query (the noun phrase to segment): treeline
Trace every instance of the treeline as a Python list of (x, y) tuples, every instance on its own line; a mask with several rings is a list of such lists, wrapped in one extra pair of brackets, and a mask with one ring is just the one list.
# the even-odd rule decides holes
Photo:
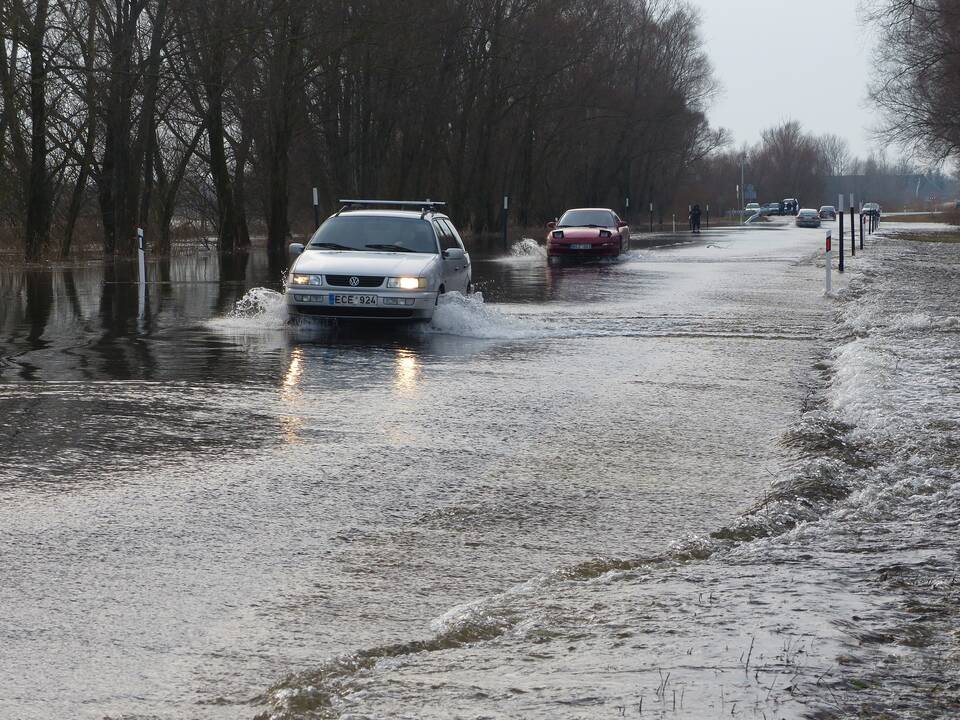
[(806, 132), (797, 121), (785, 121), (762, 132), (758, 140), (737, 150), (726, 148), (711, 154), (689, 176), (678, 192), (678, 207), (693, 203), (712, 204), (717, 212), (736, 210), (742, 200), (736, 195), (742, 172), (745, 184), (754, 188), (761, 203), (796, 197), (806, 206), (837, 203), (837, 193), (859, 193), (860, 200), (896, 204), (920, 198), (918, 194), (923, 187), (925, 197), (931, 187), (953, 190), (956, 184), (939, 173), (903, 158), (891, 162), (882, 151), (863, 159), (853, 155), (847, 140), (832, 134), (818, 135)]
[(461, 224), (480, 231), (496, 226), (502, 193), (509, 193), (515, 223), (539, 222), (571, 204), (665, 203), (688, 170), (724, 141), (721, 133), (710, 130), (703, 109), (716, 87), (698, 35), (698, 17), (686, 4), (661, 0), (317, 0), (0, 0), (0, 86), (0, 213), (6, 227), (22, 238), (27, 260), (48, 254), (71, 255), (80, 218), (94, 216), (105, 254), (124, 255), (134, 251), (136, 226), (146, 227), (154, 249), (164, 252), (186, 207), (208, 215), (223, 253), (246, 249), (252, 232), (264, 232), (271, 249), (284, 246), (299, 208), (307, 209), (309, 187), (318, 186), (325, 210), (343, 195), (445, 198)]

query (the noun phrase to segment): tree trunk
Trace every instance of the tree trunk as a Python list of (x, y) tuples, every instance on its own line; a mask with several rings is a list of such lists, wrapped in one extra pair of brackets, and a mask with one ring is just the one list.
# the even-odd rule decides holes
[(289, 155), (293, 132), (293, 117), (295, 109), (295, 78), (299, 73), (298, 62), (300, 25), (288, 15), (282, 19), (282, 30), (278, 34), (283, 45), (273, 50), (271, 97), (268, 130), (269, 136), (266, 142), (268, 166), (267, 243), (269, 251), (275, 252), (284, 246), (290, 233), (289, 220)]
[(221, 253), (235, 252), (241, 244), (239, 214), (237, 209), (226, 155), (222, 100), (222, 84), (215, 81), (208, 81), (206, 88), (208, 100), (207, 117), (206, 115), (210, 154), (210, 169), (217, 197), (219, 246)]
[(31, 159), (26, 198), (25, 256), (28, 261), (35, 261), (39, 259), (48, 241), (52, 210), (51, 201), (50, 180), (47, 165), (47, 108), (45, 95), (47, 67), (44, 58), (44, 42), (46, 31), (48, 0), (37, 0), (35, 19), (28, 40), (31, 69), (30, 115), (31, 119)]
[(94, 74), (97, 9), (96, 3), (91, 2), (88, 9), (88, 20), (84, 64), (85, 63), (87, 124), (79, 170), (68, 208), (65, 229), (61, 242), (60, 255), (62, 259), (69, 257), (72, 248), (73, 236), (93, 162), (96, 133), (96, 86)]

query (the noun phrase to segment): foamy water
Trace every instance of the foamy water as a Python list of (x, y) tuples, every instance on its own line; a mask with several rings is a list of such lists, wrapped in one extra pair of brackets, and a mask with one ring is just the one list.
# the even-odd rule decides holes
[(232, 330), (248, 330), (253, 331), (276, 330), (282, 329), (288, 325), (289, 319), (283, 294), (267, 288), (259, 287), (250, 290), (236, 303), (232, 311), (223, 317), (211, 319), (208, 323), (211, 327)]
[(485, 303), (482, 293), (478, 292), (465, 296), (456, 292), (449, 292), (440, 298), (436, 311), (428, 327), (426, 332), (472, 338), (505, 340), (532, 339), (548, 336), (551, 332), (547, 325), (528, 317), (520, 317), (508, 314), (495, 306)]
[(511, 246), (509, 256), (498, 258), (499, 260), (508, 262), (520, 259), (524, 259), (536, 261), (541, 261), (546, 259), (546, 248), (535, 240), (531, 238), (523, 238)]
[[(534, 319), (513, 315), (485, 302), (481, 291), (466, 295), (452, 291), (440, 297), (434, 316), (429, 323), (411, 326), (398, 324), (398, 329), (406, 329), (415, 333), (458, 336), (468, 338), (502, 340), (533, 339), (558, 334), (545, 324)], [(335, 324), (329, 320), (306, 318), (295, 324), (290, 323), (283, 295), (267, 288), (254, 288), (247, 292), (228, 315), (208, 321), (209, 327), (235, 334), (283, 331), (298, 335), (328, 329)]]

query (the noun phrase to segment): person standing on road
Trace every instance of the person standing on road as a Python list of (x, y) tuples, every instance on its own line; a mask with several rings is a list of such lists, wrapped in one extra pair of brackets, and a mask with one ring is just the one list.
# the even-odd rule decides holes
[(701, 212), (700, 208), (698, 204), (694, 204), (690, 214), (691, 224), (692, 230), (695, 234), (700, 232), (701, 218)]

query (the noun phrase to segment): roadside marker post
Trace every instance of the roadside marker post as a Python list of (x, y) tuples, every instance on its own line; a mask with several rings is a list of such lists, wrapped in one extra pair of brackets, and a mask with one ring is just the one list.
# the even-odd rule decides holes
[(851, 193), (850, 198), (850, 214), (851, 236), (851, 257), (855, 257), (856, 247), (856, 237), (855, 214), (855, 201), (854, 194)]
[(840, 193), (838, 207), (839, 227), (839, 249), (838, 270), (840, 273), (844, 272), (844, 195)]
[(676, 217), (675, 212), (672, 216), (672, 230), (675, 235), (676, 232)]
[(320, 224), (319, 202), (318, 195), (318, 188), (313, 186), (312, 191), (313, 206), (315, 225), (315, 230), (319, 228)]
[(864, 217), (862, 212), (859, 217), (860, 232), (860, 236), (859, 243), (861, 252), (864, 248)]
[(625, 199), (625, 203), (624, 220), (627, 221), (629, 216), (630, 206), (630, 199), (628, 195)]
[(826, 234), (825, 255), (825, 283), (826, 293), (829, 295), (832, 291), (832, 269), (831, 265), (832, 257), (832, 247), (831, 249), (832, 234), (832, 230), (827, 230)]
[(505, 194), (503, 196), (502, 223), (502, 231), (504, 250), (508, 250), (508, 221), (509, 199), (509, 195)]
[(143, 228), (137, 228), (138, 248), (138, 275), (139, 283), (142, 285), (146, 283), (145, 260), (145, 237)]
[(145, 315), (146, 285), (147, 280), (145, 262), (145, 237), (143, 228), (137, 227), (138, 251), (138, 318), (142, 319)]
[(705, 227), (705, 228), (709, 228), (710, 214), (710, 206), (708, 203), (706, 206)]
[(653, 202), (650, 202), (649, 207), (649, 230), (652, 234), (653, 231), (654, 217), (654, 206)]
[(693, 229), (692, 210), (692, 205), (688, 204), (688, 230), (692, 231)]

